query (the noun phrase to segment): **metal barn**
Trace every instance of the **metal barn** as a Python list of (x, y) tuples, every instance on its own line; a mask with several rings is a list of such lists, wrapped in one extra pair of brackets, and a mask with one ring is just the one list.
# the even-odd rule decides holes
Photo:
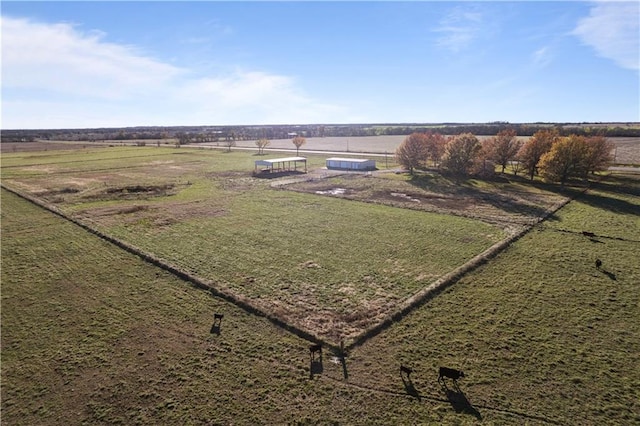
[(376, 170), (376, 165), (375, 160), (364, 159), (346, 158), (328, 158), (326, 161), (326, 167), (329, 169), (352, 170), (363, 171), (372, 170)]

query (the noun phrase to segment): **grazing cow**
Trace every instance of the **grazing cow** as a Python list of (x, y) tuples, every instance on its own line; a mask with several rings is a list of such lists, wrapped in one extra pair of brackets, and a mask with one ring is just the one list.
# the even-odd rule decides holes
[(600, 269), (602, 265), (602, 261), (600, 259), (596, 259), (595, 264), (597, 269)]
[(221, 326), (221, 322), (224, 316), (225, 315), (221, 314), (215, 313), (214, 316), (214, 325), (215, 325), (217, 321), (219, 327), (220, 324)]
[(220, 335), (221, 325), (222, 318), (225, 316), (222, 314), (214, 313), (214, 320), (211, 329), (210, 333)]
[(584, 236), (592, 238), (595, 237), (595, 233), (587, 231), (582, 231), (582, 233)]
[(311, 360), (313, 361), (315, 356), (315, 353), (319, 353), (321, 358), (322, 358), (322, 345), (320, 344), (314, 344), (316, 345), (312, 345), (309, 347)]
[(413, 371), (414, 370), (410, 368), (403, 365), (401, 365), (400, 368), (401, 374), (404, 373), (406, 374), (407, 378), (411, 379), (410, 378), (410, 375)]
[(464, 378), (465, 376), (463, 371), (458, 370), (446, 367), (440, 367), (439, 370), (439, 374), (438, 381), (443, 380), (444, 382), (444, 378), (448, 378), (453, 379), (454, 383), (460, 378)]

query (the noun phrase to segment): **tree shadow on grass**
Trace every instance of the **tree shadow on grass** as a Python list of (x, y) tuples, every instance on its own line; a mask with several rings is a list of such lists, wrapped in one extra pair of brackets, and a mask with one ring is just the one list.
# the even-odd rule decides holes
[(620, 214), (629, 215), (640, 216), (640, 207), (636, 204), (631, 203), (625, 200), (605, 196), (605, 195), (588, 192), (578, 197), (579, 201), (596, 208)]
[(610, 175), (596, 183), (594, 187), (599, 190), (634, 196), (640, 196), (640, 176), (637, 175), (632, 177), (630, 176)]
[(640, 178), (633, 178), (622, 176), (608, 176), (603, 180), (595, 182), (594, 181), (586, 182), (583, 180), (575, 180), (569, 182), (565, 185), (537, 181), (533, 182), (529, 182), (530, 185), (562, 196), (571, 197), (590, 206), (604, 210), (622, 214), (628, 214), (640, 216), (640, 208), (636, 205), (627, 201), (584, 190), (589, 188), (603, 192), (616, 193), (624, 195), (636, 196), (640, 196)]
[[(526, 201), (526, 196), (519, 200), (518, 191), (512, 192), (512, 196), (509, 196), (509, 189), (501, 193), (500, 188), (496, 187), (491, 190), (481, 188), (477, 186), (470, 180), (463, 180), (456, 184), (447, 177), (433, 174), (425, 174), (423, 175), (414, 175), (408, 182), (413, 186), (425, 191), (457, 196), (456, 198), (462, 199), (464, 198), (477, 200), (481, 203), (486, 204), (510, 214), (516, 214), (528, 217), (541, 217), (546, 214), (548, 206), (540, 205), (534, 201)], [(486, 180), (489, 185), (493, 182), (499, 182), (503, 184), (509, 184), (510, 180), (506, 178), (498, 176), (492, 181)], [(563, 191), (563, 195), (567, 195)]]

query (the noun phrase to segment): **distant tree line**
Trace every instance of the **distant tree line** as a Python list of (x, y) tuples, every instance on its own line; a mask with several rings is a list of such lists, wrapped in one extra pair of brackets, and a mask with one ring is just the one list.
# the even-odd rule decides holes
[(108, 140), (119, 140), (124, 141), (150, 139), (158, 140), (167, 139), (177, 139), (184, 143), (219, 142), (267, 139), (292, 139), (298, 136), (307, 138), (316, 137), (348, 137), (394, 135), (409, 135), (415, 133), (436, 132), (443, 135), (459, 135), (467, 133), (488, 136), (495, 135), (504, 130), (513, 130), (520, 136), (531, 136), (541, 130), (555, 130), (561, 136), (575, 135), (579, 136), (630, 137), (640, 137), (640, 123), (536, 123), (512, 124), (505, 122), (487, 123), (449, 123), (427, 124), (416, 123), (402, 124), (353, 124), (343, 125), (327, 124), (305, 125), (265, 125), (243, 126), (159, 126), (116, 128), (70, 129), (14, 130), (2, 130), (1, 137), (3, 142), (13, 142), (43, 140), (99, 141)]
[(414, 133), (406, 137), (396, 150), (396, 160), (412, 174), (418, 169), (423, 169), (430, 166), (438, 168), (444, 173), (454, 176), (456, 180), (468, 176), (490, 177), (497, 173), (496, 168), (503, 174), (509, 169), (514, 175), (524, 171), (531, 181), (538, 175), (546, 180), (563, 184), (574, 178), (587, 179), (589, 175), (606, 169), (612, 161), (613, 144), (605, 137), (600, 135), (590, 136), (575, 134), (564, 136), (555, 128), (539, 130), (525, 142), (520, 141), (515, 130), (509, 127), (482, 142), (471, 132), (453, 136), (445, 136), (435, 132)]

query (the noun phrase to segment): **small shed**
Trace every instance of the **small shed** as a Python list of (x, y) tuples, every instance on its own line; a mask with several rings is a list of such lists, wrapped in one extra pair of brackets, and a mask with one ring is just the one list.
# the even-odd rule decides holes
[(272, 173), (285, 172), (298, 171), (298, 163), (302, 163), (304, 166), (304, 172), (307, 172), (306, 157), (288, 157), (284, 158), (275, 159), (255, 160), (255, 166), (254, 173)]
[(376, 170), (376, 165), (375, 160), (366, 159), (348, 158), (328, 158), (326, 161), (326, 167), (329, 169), (352, 170), (364, 171), (371, 170)]

